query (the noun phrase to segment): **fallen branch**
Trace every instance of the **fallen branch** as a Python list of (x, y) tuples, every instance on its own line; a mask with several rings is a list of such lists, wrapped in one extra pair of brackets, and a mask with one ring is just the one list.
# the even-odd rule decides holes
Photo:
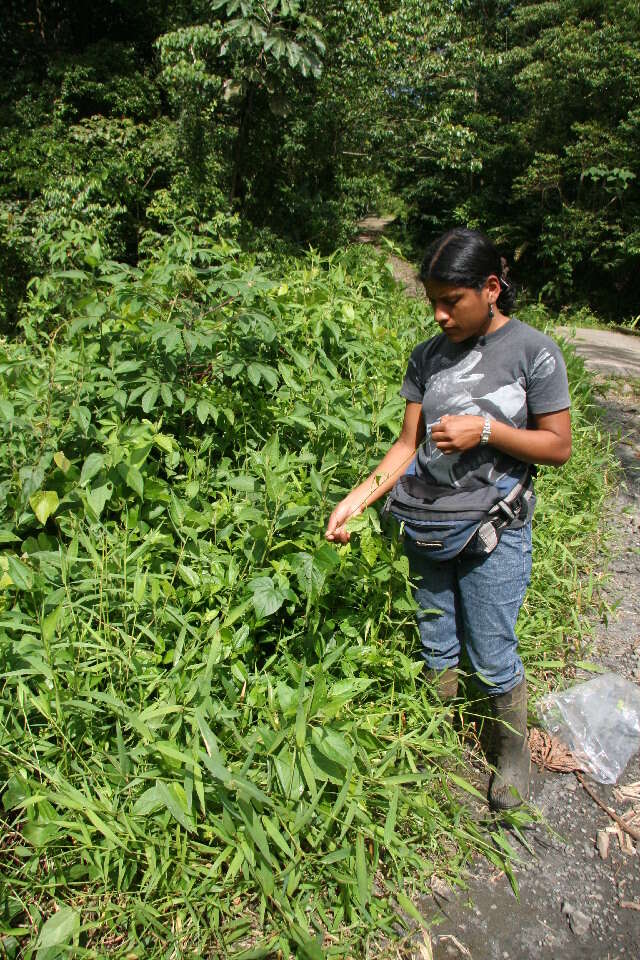
[(634, 839), (640, 841), (640, 829), (634, 827), (625, 821), (614, 811), (603, 802), (585, 781), (581, 771), (575, 771), (575, 776), (588, 794), (604, 812), (615, 821), (622, 830), (627, 833)]
[(620, 907), (640, 911), (640, 902), (630, 901), (620, 901)]

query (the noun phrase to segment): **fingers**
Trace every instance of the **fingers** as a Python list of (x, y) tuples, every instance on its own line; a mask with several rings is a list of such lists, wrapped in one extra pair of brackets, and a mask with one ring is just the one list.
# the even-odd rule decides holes
[(431, 438), (436, 447), (444, 454), (448, 454), (465, 451), (479, 444), (484, 418), (474, 415), (451, 415), (445, 414), (431, 427)]
[(335, 542), (346, 543), (350, 539), (350, 535), (344, 525), (348, 519), (350, 514), (347, 512), (339, 505), (332, 513), (328, 522), (325, 537), (329, 542)]
[(331, 542), (336, 542), (344, 544), (348, 543), (350, 539), (350, 533), (343, 527), (339, 527), (331, 532), (327, 531), (325, 534), (326, 539)]
[(332, 514), (329, 521), (325, 535), (325, 537), (328, 541), (333, 542), (347, 543), (350, 538), (350, 534), (345, 528), (346, 519), (339, 519)]

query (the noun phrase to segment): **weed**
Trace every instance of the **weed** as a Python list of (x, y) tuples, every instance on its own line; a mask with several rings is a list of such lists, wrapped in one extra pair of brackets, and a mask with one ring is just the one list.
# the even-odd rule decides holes
[[(137, 269), (104, 260), (98, 243), (52, 248), (50, 274), (32, 282), (20, 341), (0, 343), (0, 649), (1, 917), (4, 953), (55, 957), (75, 945), (91, 956), (363, 956), (372, 937), (392, 938), (421, 919), (413, 903), (435, 871), (460, 884), (464, 861), (477, 850), (509, 871), (513, 854), (502, 828), (473, 806), (483, 797), (462, 774), (462, 746), (449, 718), (420, 677), (407, 564), (397, 542), (381, 537), (374, 510), (353, 543), (338, 549), (323, 542), (324, 523), (335, 501), (374, 465), (397, 433), (404, 405), (397, 393), (411, 346), (431, 333), (426, 304), (403, 299), (383, 262), (362, 249), (286, 262), (274, 280), (227, 241), (203, 231), (196, 236), (178, 230)], [(574, 459), (561, 471), (540, 471), (534, 578), (519, 625), (524, 657), (534, 687), (575, 658), (592, 598), (590, 549), (611, 463), (607, 442), (591, 419), (590, 387), (582, 366), (569, 355), (575, 430)]]

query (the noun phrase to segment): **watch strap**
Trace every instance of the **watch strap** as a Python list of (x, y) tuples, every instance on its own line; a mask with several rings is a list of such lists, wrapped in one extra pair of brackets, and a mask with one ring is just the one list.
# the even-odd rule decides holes
[(480, 439), (480, 444), (487, 444), (490, 438), (491, 432), (491, 421), (488, 414), (485, 414), (483, 427)]

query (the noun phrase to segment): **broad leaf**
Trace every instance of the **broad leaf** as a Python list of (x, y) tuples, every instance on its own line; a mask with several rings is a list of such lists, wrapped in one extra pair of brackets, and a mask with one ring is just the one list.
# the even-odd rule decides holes
[(46, 491), (42, 490), (30, 497), (29, 502), (36, 516), (42, 525), (45, 525), (49, 517), (55, 513), (59, 504), (59, 499), (56, 491)]

